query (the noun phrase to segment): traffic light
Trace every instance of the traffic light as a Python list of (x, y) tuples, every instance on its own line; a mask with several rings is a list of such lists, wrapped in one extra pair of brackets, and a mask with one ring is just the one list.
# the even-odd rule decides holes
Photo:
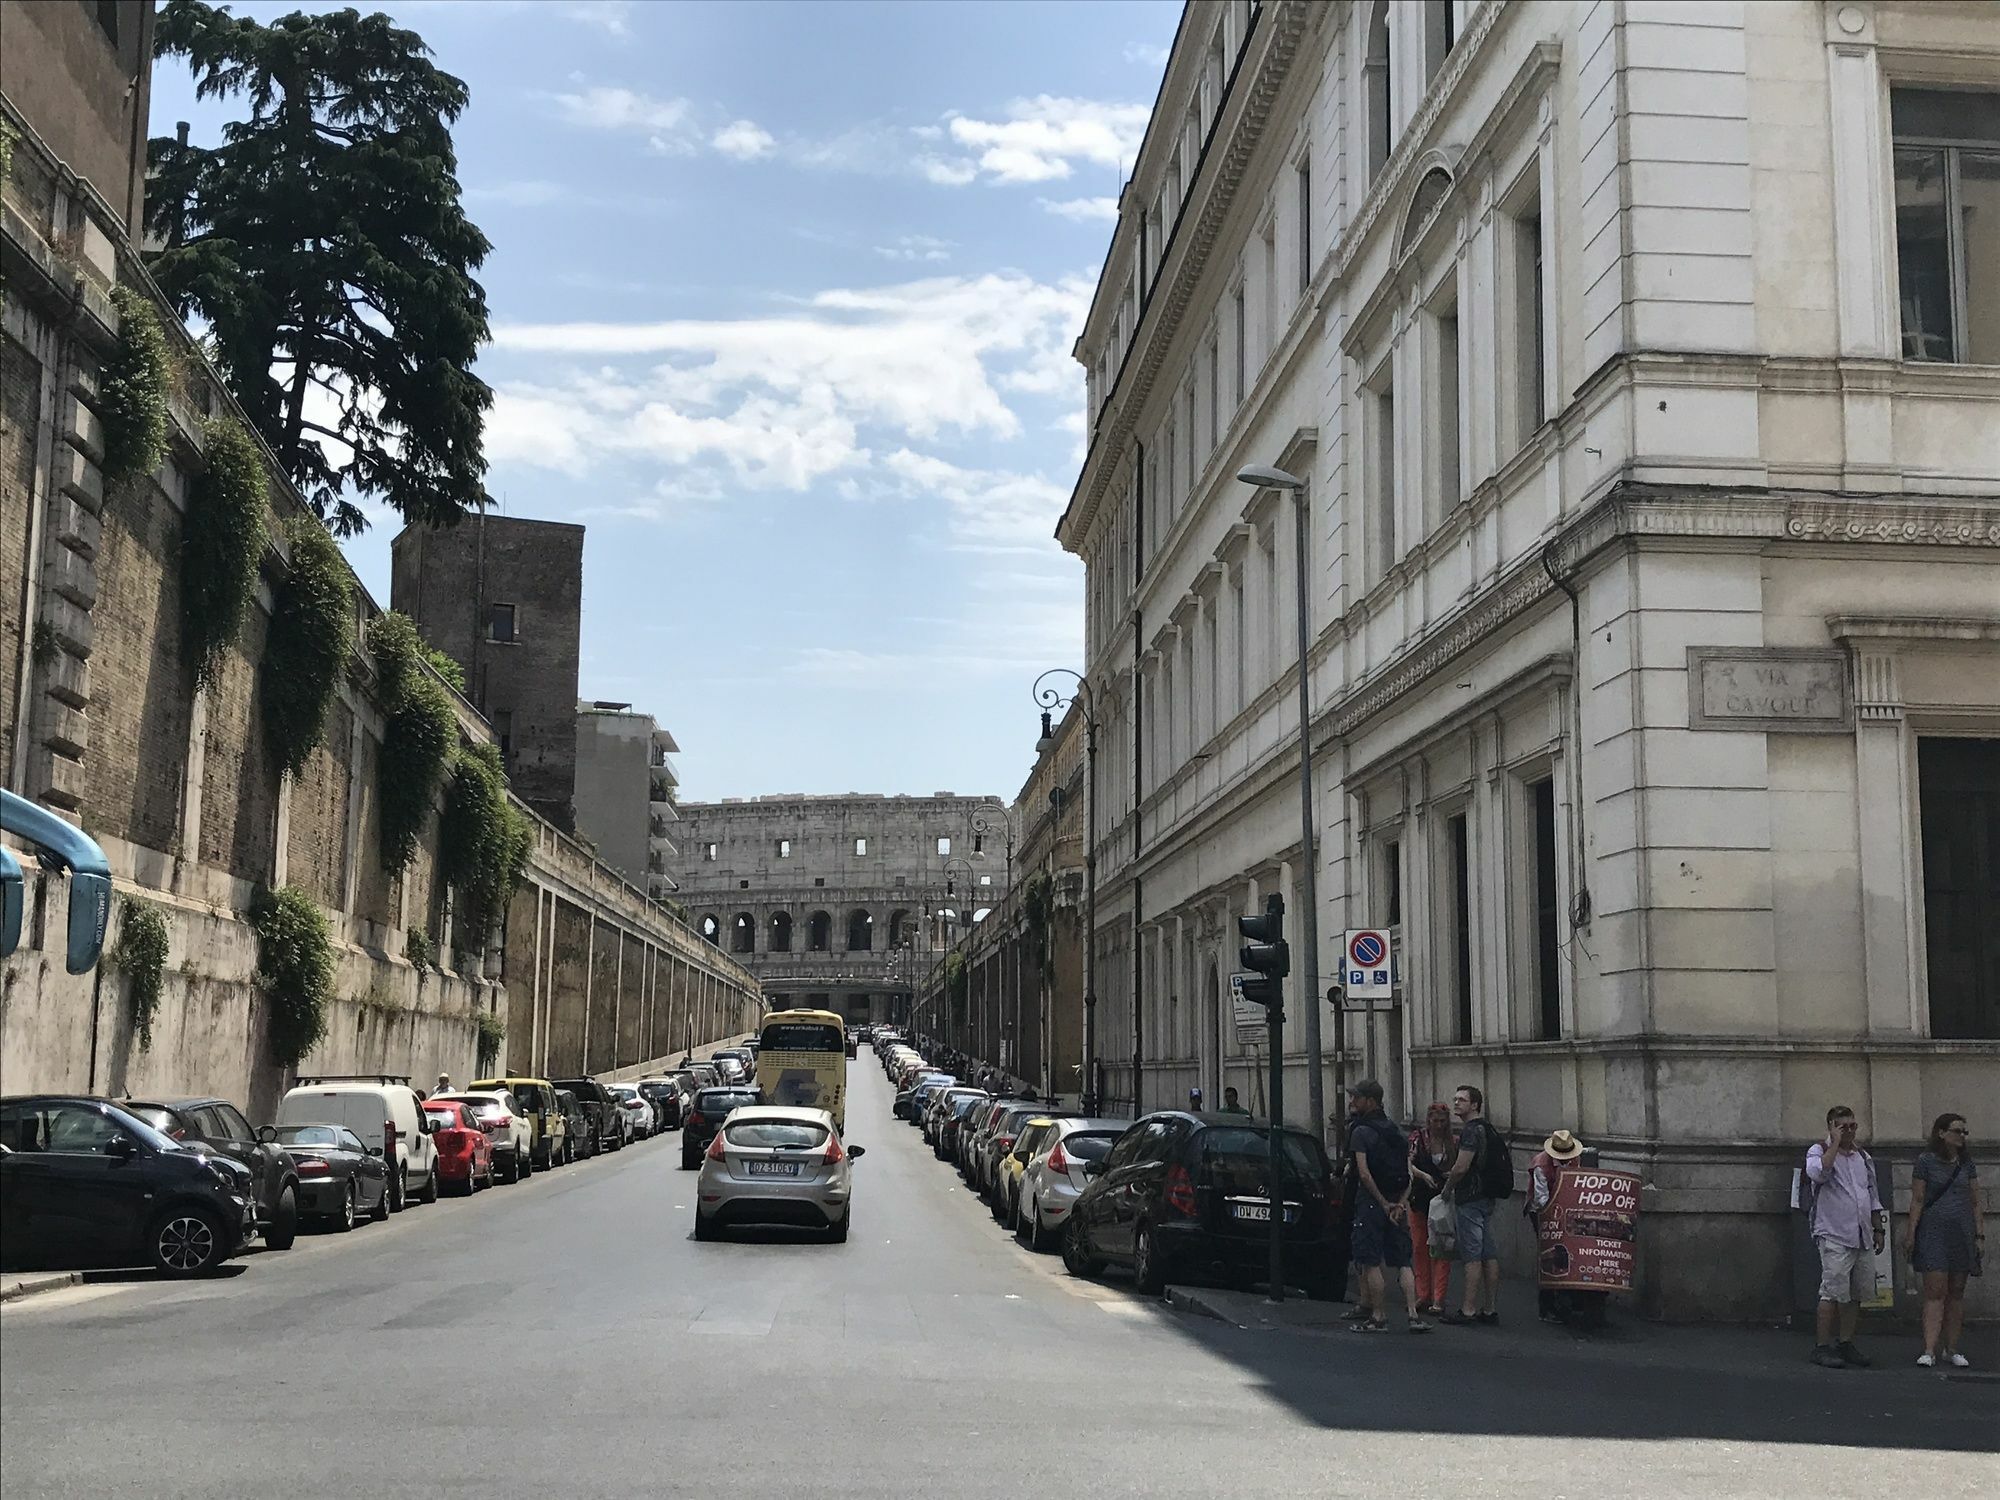
[(1244, 997), (1274, 1010), (1280, 1005), (1281, 991), (1280, 983), (1289, 973), (1289, 947), (1283, 936), (1284, 903), (1280, 895), (1274, 893), (1267, 897), (1263, 914), (1258, 916), (1241, 916), (1237, 919), (1240, 936), (1246, 939), (1239, 952), (1241, 966), (1258, 977), (1242, 980), (1241, 988)]

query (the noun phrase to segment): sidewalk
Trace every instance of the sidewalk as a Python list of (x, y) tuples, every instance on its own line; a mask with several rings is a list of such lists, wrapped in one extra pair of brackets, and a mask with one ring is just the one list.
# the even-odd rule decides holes
[(33, 1272), (9, 1273), (0, 1277), (0, 1304), (81, 1284), (85, 1274), (79, 1270), (58, 1272)]
[[(1721, 1368), (1743, 1373), (1805, 1367), (1811, 1350), (1811, 1333), (1773, 1327), (1673, 1325), (1644, 1322), (1614, 1299), (1608, 1327), (1594, 1332), (1539, 1321), (1535, 1288), (1519, 1282), (1503, 1282), (1498, 1327), (1460, 1328), (1434, 1325), (1423, 1343), (1473, 1340), (1499, 1354), (1551, 1356), (1555, 1354), (1659, 1367)], [(1344, 1317), (1351, 1304), (1318, 1302), (1290, 1294), (1282, 1304), (1272, 1304), (1261, 1293), (1172, 1285), (1165, 1294), (1170, 1305), (1250, 1331), (1348, 1337)], [(1984, 1324), (1966, 1328), (1961, 1350), (1974, 1364), (1969, 1370), (1925, 1371), (1913, 1364), (1921, 1344), (1915, 1329), (1889, 1325), (1872, 1327), (1865, 1319), (1856, 1343), (1876, 1362), (1876, 1373), (2000, 1383), (2000, 1325)], [(1400, 1296), (1391, 1290), (1387, 1309), (1392, 1332), (1376, 1341), (1418, 1342), (1404, 1334)], [(1862, 1372), (1816, 1372), (1831, 1376)]]

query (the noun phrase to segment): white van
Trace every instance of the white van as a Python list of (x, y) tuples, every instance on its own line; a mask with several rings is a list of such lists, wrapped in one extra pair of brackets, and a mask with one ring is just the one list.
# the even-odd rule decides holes
[[(390, 1165), (391, 1210), (401, 1210), (415, 1196), (425, 1203), (435, 1203), (439, 1194), (435, 1148), (418, 1093), (404, 1080), (385, 1077), (326, 1077), (303, 1077), (282, 1099), (278, 1113), (279, 1125), (322, 1124), (344, 1126), (356, 1134), (373, 1155), (384, 1156)], [(393, 1131), (393, 1152), (387, 1147)]]

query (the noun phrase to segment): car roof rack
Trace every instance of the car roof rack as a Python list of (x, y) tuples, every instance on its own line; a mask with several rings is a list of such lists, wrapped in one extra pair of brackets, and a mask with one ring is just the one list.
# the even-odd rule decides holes
[(324, 1083), (345, 1082), (364, 1082), (409, 1085), (411, 1075), (398, 1075), (382, 1073), (356, 1073), (352, 1074), (327, 1074), (299, 1075), (295, 1080), (295, 1086), (305, 1086)]

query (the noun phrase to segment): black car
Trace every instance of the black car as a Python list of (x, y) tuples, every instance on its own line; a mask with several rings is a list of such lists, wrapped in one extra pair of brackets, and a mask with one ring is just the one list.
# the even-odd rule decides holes
[(257, 1226), (250, 1170), (224, 1154), (184, 1147), (116, 1103), (88, 1096), (43, 1096), (0, 1098), (0, 1264), (32, 1269), (149, 1264), (170, 1277), (209, 1274), (242, 1250)]
[(634, 1084), (641, 1095), (654, 1107), (654, 1134), (679, 1126), (682, 1109), (682, 1101), (679, 1089), (671, 1079), (648, 1079)]
[(756, 1088), (734, 1086), (699, 1089), (691, 1101), (682, 1129), (681, 1167), (694, 1170), (727, 1115), (736, 1108), (762, 1103), (760, 1092)]
[(565, 1118), (565, 1135), (563, 1149), (564, 1164), (595, 1155), (598, 1148), (597, 1138), (592, 1134), (590, 1123), (581, 1103), (573, 1092), (566, 1088), (557, 1088), (555, 1092), (557, 1104)]
[(120, 1102), (122, 1107), (183, 1145), (231, 1156), (250, 1171), (255, 1189), (258, 1228), (265, 1245), (274, 1250), (288, 1250), (295, 1240), (301, 1211), (299, 1177), (288, 1154), (256, 1133), (233, 1104), (223, 1099), (202, 1097), (155, 1099), (127, 1098)]
[(288, 1155), (299, 1177), (299, 1212), (328, 1221), (340, 1232), (351, 1231), (363, 1211), (378, 1222), (388, 1219), (391, 1207), (388, 1172), (384, 1161), (346, 1127), (321, 1124), (266, 1126), (263, 1136)]
[(626, 1135), (622, 1104), (595, 1078), (551, 1080), (557, 1088), (573, 1093), (585, 1117), (584, 1136), (591, 1148), (578, 1154), (594, 1155), (598, 1149), (622, 1150)]
[[(1072, 1275), (1092, 1275), (1105, 1262), (1131, 1266), (1141, 1292), (1158, 1295), (1170, 1279), (1215, 1279), (1246, 1286), (1267, 1279), (1270, 1215), (1268, 1126), (1239, 1116), (1171, 1111), (1148, 1115), (1124, 1130), (1105, 1157), (1084, 1167), (1091, 1180), (1077, 1201), (1061, 1239), (1064, 1261)], [(1284, 1130), (1280, 1139), (1286, 1282), (1302, 1285), (1314, 1299), (1333, 1300), (1341, 1289), (1333, 1283), (1339, 1196), (1320, 1143), (1301, 1131)]]

